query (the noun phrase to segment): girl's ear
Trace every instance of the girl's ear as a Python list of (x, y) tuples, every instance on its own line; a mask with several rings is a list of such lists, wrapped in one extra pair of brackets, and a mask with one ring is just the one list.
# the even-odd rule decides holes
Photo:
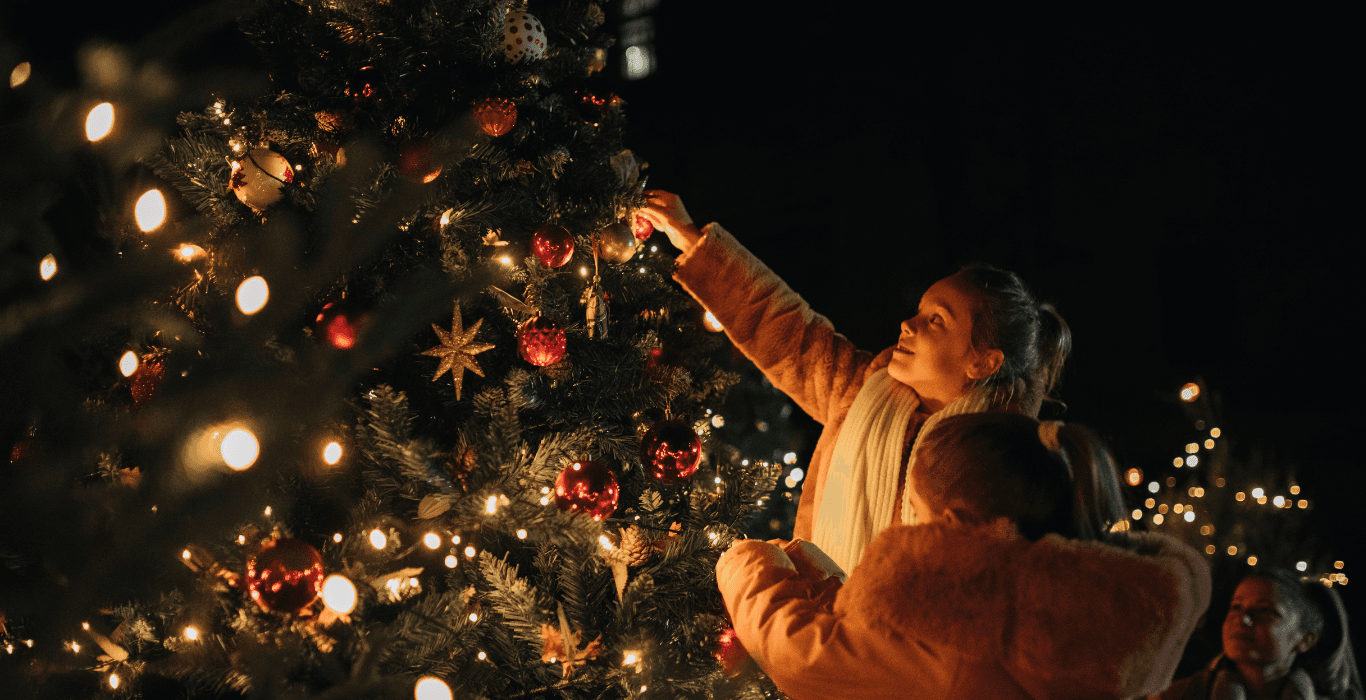
[(976, 356), (968, 368), (968, 378), (974, 380), (988, 377), (998, 371), (1003, 363), (1004, 356), (1002, 350), (993, 348), (983, 351), (976, 351)]
[(1318, 635), (1313, 632), (1305, 632), (1300, 642), (1296, 646), (1297, 653), (1305, 653), (1315, 645), (1318, 640)]

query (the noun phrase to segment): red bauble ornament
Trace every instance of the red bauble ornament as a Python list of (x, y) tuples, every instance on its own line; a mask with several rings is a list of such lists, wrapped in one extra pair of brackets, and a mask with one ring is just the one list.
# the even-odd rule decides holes
[(499, 98), (489, 98), (476, 103), (473, 109), (473, 118), (483, 131), (491, 136), (497, 137), (509, 132), (515, 125), (517, 118), (517, 108), (516, 103), (510, 100)]
[(587, 514), (597, 521), (614, 513), (618, 503), (619, 489), (617, 479), (605, 462), (580, 460), (568, 465), (558, 476), (555, 487), (555, 499), (557, 507), (566, 512)]
[(315, 548), (300, 539), (284, 538), (270, 542), (248, 562), (245, 580), (250, 597), (265, 611), (297, 613), (313, 602), (321, 591), (324, 574), (321, 556)]
[(566, 264), (572, 257), (574, 250), (574, 239), (572, 234), (562, 226), (554, 224), (547, 224), (538, 228), (533, 234), (531, 241), (531, 249), (534, 255), (546, 266), (550, 268), (557, 268)]
[(440, 175), (443, 169), (434, 152), (433, 143), (430, 139), (414, 139), (407, 142), (400, 147), (398, 157), (398, 168), (400, 173), (405, 179), (418, 184), (430, 183)]
[(674, 419), (657, 423), (647, 431), (641, 442), (643, 460), (648, 471), (656, 479), (668, 482), (681, 482), (693, 475), (698, 469), (701, 456), (701, 443), (696, 433), (686, 421)]
[(164, 376), (164, 357), (152, 354), (141, 357), (137, 369), (129, 378), (129, 386), (135, 408), (142, 408), (153, 398)]
[(637, 214), (632, 218), (631, 229), (636, 239), (642, 241), (647, 240), (653, 234), (654, 230), (653, 224), (644, 216)]
[(724, 675), (728, 677), (735, 677), (749, 658), (747, 651), (743, 646), (733, 628), (726, 628), (721, 634), (712, 655), (721, 663)]
[(537, 316), (521, 324), (517, 335), (519, 356), (531, 364), (544, 367), (560, 361), (565, 356), (566, 337), (562, 328), (552, 320), (543, 316)]
[(339, 349), (349, 349), (355, 345), (370, 315), (368, 311), (360, 310), (344, 301), (330, 302), (323, 306), (315, 321), (315, 337)]

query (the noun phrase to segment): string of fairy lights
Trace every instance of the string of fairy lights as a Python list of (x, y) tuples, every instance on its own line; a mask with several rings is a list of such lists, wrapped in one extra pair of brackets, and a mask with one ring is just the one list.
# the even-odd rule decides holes
[[(1208, 508), (1197, 505), (1207, 495), (1206, 487), (1199, 485), (1187, 486), (1184, 492), (1178, 491), (1178, 479), (1171, 475), (1162, 480), (1145, 480), (1143, 469), (1135, 467), (1124, 472), (1124, 480), (1130, 487), (1141, 488), (1149, 494), (1142, 502), (1142, 507), (1134, 508), (1130, 514), (1132, 521), (1147, 520), (1152, 527), (1195, 527), (1198, 520), (1199, 535), (1208, 540), (1202, 549), (1206, 555), (1213, 556), (1244, 557), (1248, 566), (1257, 567), (1260, 557), (1244, 543), (1229, 543), (1222, 547), (1212, 541), (1217, 533)], [(1314, 505), (1304, 495), (1300, 485), (1292, 483), (1286, 488), (1287, 494), (1274, 494), (1262, 487), (1240, 488), (1221, 476), (1213, 479), (1212, 486), (1218, 492), (1231, 493), (1234, 502), (1269, 506), (1276, 510), (1310, 510)], [(1190, 442), (1184, 446), (1184, 454), (1173, 458), (1172, 467), (1179, 469), (1196, 469), (1202, 464), (1201, 453), (1208, 454), (1219, 448), (1223, 432), (1220, 427), (1207, 425), (1205, 420), (1197, 420), (1194, 428), (1204, 434), (1203, 439)], [(1333, 570), (1321, 573), (1318, 580), (1326, 586), (1346, 585), (1348, 580), (1343, 559), (1332, 562)], [(1178, 391), (1180, 400), (1188, 404), (1198, 401), (1203, 391), (1197, 383), (1187, 383)], [(1309, 563), (1306, 559), (1295, 562), (1295, 570), (1308, 575)], [(1163, 485), (1170, 491), (1163, 495)]]

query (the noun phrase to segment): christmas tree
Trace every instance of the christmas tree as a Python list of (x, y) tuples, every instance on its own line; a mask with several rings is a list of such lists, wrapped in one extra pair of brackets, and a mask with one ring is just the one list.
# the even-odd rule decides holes
[[(6, 138), (3, 309), (3, 508), (0, 684), (20, 697), (759, 697), (774, 691), (758, 673), (741, 671), (712, 576), (716, 557), (748, 527), (771, 532), (788, 516), (754, 517), (795, 460), (797, 446), (779, 429), (792, 407), (768, 386), (745, 409), (725, 408), (726, 391), (752, 372), (670, 279), (674, 252), (633, 214), (643, 202), (644, 166), (626, 146), (623, 100), (594, 86), (612, 41), (599, 5), (571, 0), (527, 8), (487, 2), (263, 0), (240, 23), (271, 73), (268, 90), (232, 83), (196, 111), (181, 113), (171, 134), (156, 120), (176, 99), (171, 71), (116, 47), (91, 48), (83, 58), (95, 86), (77, 94), (47, 93), (27, 62), (11, 72), (18, 124)], [(743, 412), (722, 436), (726, 411)]]

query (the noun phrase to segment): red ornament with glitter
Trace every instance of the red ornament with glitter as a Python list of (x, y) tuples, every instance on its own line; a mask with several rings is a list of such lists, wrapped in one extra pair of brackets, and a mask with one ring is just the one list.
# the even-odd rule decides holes
[(135, 408), (143, 408), (152, 400), (164, 376), (165, 370), (163, 357), (153, 354), (149, 354), (140, 358), (137, 369), (129, 378), (129, 386)]
[(315, 548), (302, 540), (291, 538), (280, 538), (269, 543), (249, 561), (244, 579), (250, 596), (265, 611), (297, 613), (316, 600), (321, 591), (324, 574), (321, 556)]
[(676, 419), (659, 422), (648, 430), (641, 441), (642, 456), (647, 471), (656, 479), (667, 482), (680, 482), (689, 478), (698, 470), (701, 456), (701, 442), (696, 433), (686, 421)]
[(546, 267), (557, 268), (566, 264), (572, 257), (575, 248), (573, 235), (565, 227), (554, 224), (548, 224), (538, 227), (532, 236), (530, 245), (532, 252)]
[(552, 320), (544, 316), (536, 316), (522, 324), (517, 333), (518, 353), (523, 359), (536, 366), (550, 366), (564, 358), (566, 346), (566, 337), (562, 328)]
[(315, 337), (339, 349), (349, 349), (355, 345), (370, 315), (368, 312), (362, 311), (343, 300), (325, 304), (315, 319)]
[(636, 239), (642, 241), (647, 240), (653, 234), (654, 230), (653, 224), (647, 218), (642, 215), (637, 214), (632, 218), (631, 225), (631, 229)]
[(721, 634), (712, 655), (721, 663), (724, 675), (728, 677), (733, 677), (737, 675), (749, 659), (748, 653), (741, 643), (734, 629), (728, 627)]
[(581, 460), (568, 465), (557, 478), (555, 489), (555, 503), (560, 510), (576, 514), (582, 513), (590, 516), (597, 521), (612, 514), (618, 505), (619, 489), (617, 479), (605, 462)]
[(491, 136), (498, 137), (508, 132), (515, 126), (517, 118), (517, 108), (516, 103), (510, 100), (499, 98), (489, 98), (476, 103), (473, 109), (472, 115), (475, 121), (485, 133)]

